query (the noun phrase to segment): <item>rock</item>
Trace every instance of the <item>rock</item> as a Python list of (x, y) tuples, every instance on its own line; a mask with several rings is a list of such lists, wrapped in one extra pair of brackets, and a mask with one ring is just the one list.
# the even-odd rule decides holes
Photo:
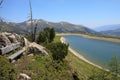
[(14, 35), (16, 39), (16, 40), (20, 42), (21, 40), (21, 36), (15, 33), (14, 34)]
[(15, 63), (16, 61), (17, 60), (12, 60), (11, 64), (12, 63)]
[(17, 43), (18, 42), (15, 36), (13, 34), (9, 36), (8, 35), (8, 39), (12, 42), (10, 43)]
[(20, 43), (21, 41), (21, 46), (25, 46), (25, 41), (23, 36), (21, 36), (21, 40)]
[(24, 37), (15, 33), (1, 32), (0, 35), (0, 48), (3, 47), (4, 47), (11, 44), (11, 43), (15, 43), (20, 42), (22, 47), (23, 45), (24, 47), (25, 43)]
[(8, 36), (12, 34), (13, 33), (4, 32), (4, 35)]
[(34, 56), (34, 54), (30, 54), (27, 56)]
[(0, 48), (3, 48), (5, 46), (0, 45)]
[(20, 35), (14, 33), (14, 35), (17, 40), (17, 41), (21, 43), (21, 46), (24, 46), (25, 44), (24, 37)]
[(28, 74), (22, 73), (20, 73), (20, 76), (23, 77), (23, 80), (30, 80), (32, 78), (27, 75)]
[(5, 47), (6, 46), (11, 44), (11, 42), (10, 41), (4, 33), (0, 33), (0, 45)]

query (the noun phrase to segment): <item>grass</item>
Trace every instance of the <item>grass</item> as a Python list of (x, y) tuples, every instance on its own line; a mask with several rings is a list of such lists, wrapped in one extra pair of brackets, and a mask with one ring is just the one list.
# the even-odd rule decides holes
[(55, 43), (56, 42), (60, 42), (60, 38), (62, 38), (60, 36), (56, 36), (53, 42)]
[(16, 65), (17, 71), (18, 69), (20, 74), (20, 72), (25, 73), (31, 77), (32, 79), (33, 80), (73, 80), (72, 77), (73, 79), (71, 71), (69, 69), (69, 64), (68, 67), (66, 62), (64, 63), (57, 63), (57, 62), (52, 60), (49, 56), (44, 56), (36, 54), (37, 55), (31, 56), (27, 56), (20, 59)]
[(90, 76), (91, 75), (94, 68), (98, 69), (96, 70), (100, 70), (100, 69), (95, 67), (88, 63), (87, 63), (80, 59), (72, 53), (69, 51), (68, 56), (67, 54), (66, 61), (67, 59), (70, 63), (69, 64), (72, 68), (78, 72), (79, 76), (84, 76), (82, 75)]

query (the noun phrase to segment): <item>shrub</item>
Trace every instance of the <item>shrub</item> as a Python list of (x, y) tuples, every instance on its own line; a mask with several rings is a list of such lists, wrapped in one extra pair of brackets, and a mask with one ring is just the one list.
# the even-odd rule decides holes
[(54, 40), (55, 34), (54, 28), (45, 28), (43, 32), (40, 32), (37, 39), (37, 43), (50, 43)]
[(63, 59), (67, 56), (68, 52), (68, 45), (67, 45), (63, 43), (59, 42), (57, 43), (53, 43), (48, 45), (48, 49), (52, 52), (52, 56), (53, 60), (56, 60), (63, 61)]
[(15, 68), (13, 66), (7, 59), (2, 56), (0, 56), (0, 80), (16, 80), (16, 74), (17, 76)]

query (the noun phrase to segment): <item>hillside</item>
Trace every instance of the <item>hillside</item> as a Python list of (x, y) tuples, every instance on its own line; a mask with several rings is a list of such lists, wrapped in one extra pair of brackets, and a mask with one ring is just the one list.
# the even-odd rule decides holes
[(120, 28), (118, 29), (105, 31), (104, 31), (99, 32), (105, 35), (114, 36), (120, 36)]
[(19, 34), (23, 34), (27, 32), (27, 31), (19, 27), (18, 27), (16, 23), (8, 22), (10, 23), (6, 22), (0, 22), (0, 31), (5, 32), (15, 33)]
[[(33, 22), (33, 26), (36, 26), (37, 23), (37, 32), (41, 31), (42, 30), (46, 27), (54, 28), (56, 32), (65, 32), (80, 33), (98, 33), (96, 32), (95, 31), (90, 29), (86, 27), (81, 25), (77, 25), (66, 22), (61, 21), (63, 22), (51, 22), (40, 19), (34, 19)], [(30, 21), (28, 21), (30, 20), (19, 23), (12, 23), (12, 25), (9, 23), (3, 23), (5, 24), (1, 23), (0, 26), (4, 26), (2, 28), (2, 31), (14, 32), (19, 33), (26, 33), (27, 31), (27, 33), (31, 31)]]
[(95, 30), (99, 32), (102, 31), (114, 30), (120, 28), (120, 24), (116, 24), (114, 25), (110, 25), (100, 26), (94, 29)]

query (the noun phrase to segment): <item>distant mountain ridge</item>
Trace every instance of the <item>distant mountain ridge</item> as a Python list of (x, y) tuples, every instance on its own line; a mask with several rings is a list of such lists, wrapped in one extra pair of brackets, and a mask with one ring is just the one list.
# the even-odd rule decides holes
[(120, 36), (120, 24), (116, 24), (114, 25), (107, 25), (95, 28), (94, 30), (95, 30), (104, 35), (113, 36)]
[(104, 31), (99, 32), (103, 34), (103, 35), (116, 36), (120, 36), (120, 28), (117, 28), (119, 29), (105, 31)]
[(120, 28), (120, 24), (117, 24), (113, 25), (107, 25), (98, 27), (93, 30), (95, 30), (99, 32), (102, 31), (114, 30)]
[[(41, 19), (34, 19), (33, 21), (33, 25), (34, 27), (37, 23), (37, 30), (38, 32), (42, 30), (46, 27), (54, 28), (56, 32), (66, 32), (81, 33), (93, 33), (93, 34), (98, 32), (94, 32), (96, 31), (90, 29), (86, 27), (81, 25), (77, 25), (67, 22), (61, 21), (63, 22), (51, 22)], [(14, 31), (19, 33), (23, 33), (30, 32), (31, 31), (30, 20), (25, 21), (20, 23), (13, 23), (12, 22), (10, 27), (9, 25), (11, 24), (8, 23), (1, 24), (0, 22), (0, 26), (3, 26), (2, 29), (3, 27), (2, 31), (7, 31), (7, 30), (5, 29), (10, 29), (9, 30), (8, 30), (8, 32), (10, 30), (14, 32)], [(12, 30), (11, 29), (12, 27)]]

